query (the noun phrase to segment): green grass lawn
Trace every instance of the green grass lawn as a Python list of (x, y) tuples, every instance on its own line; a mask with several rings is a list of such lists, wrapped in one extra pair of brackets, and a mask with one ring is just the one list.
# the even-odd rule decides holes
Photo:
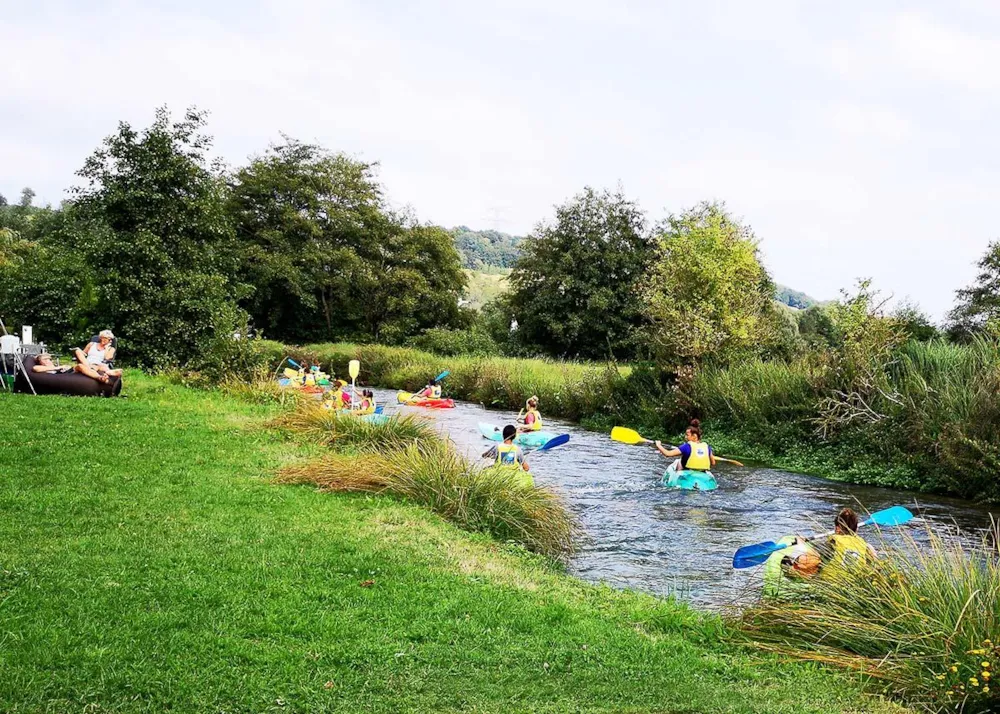
[(539, 558), (457, 529), (420, 508), (381, 498), (321, 494), (310, 488), (274, 485), (270, 478), (281, 464), (317, 451), (259, 428), (271, 414), (267, 409), (129, 373), (125, 400), (0, 395), (0, 711), (11, 712), (228, 712), (573, 711), (710, 712), (898, 712), (898, 708), (860, 695), (859, 685), (808, 664), (783, 664), (725, 643), (720, 621), (653, 597), (595, 587), (561, 574)]

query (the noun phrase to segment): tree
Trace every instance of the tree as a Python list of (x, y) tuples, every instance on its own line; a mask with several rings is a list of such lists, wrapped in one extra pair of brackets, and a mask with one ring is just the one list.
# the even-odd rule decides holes
[(36, 194), (34, 190), (28, 187), (22, 189), (20, 200), (18, 205), (22, 208), (26, 209), (31, 207)]
[(297, 341), (361, 338), (396, 341), (432, 325), (454, 325), (458, 317), (458, 295), (466, 281), (451, 236), (437, 228), (410, 224), (386, 209), (374, 165), (287, 138), (232, 176), (230, 207), (245, 256), (241, 273), (256, 289), (245, 302), (256, 324), (278, 339)]
[(938, 329), (932, 324), (928, 315), (913, 301), (906, 299), (898, 304), (892, 311), (891, 316), (900, 327), (909, 340), (926, 341), (931, 340), (939, 335)]
[(662, 364), (672, 366), (688, 364), (711, 357), (725, 360), (739, 353), (758, 353), (774, 341), (776, 323), (773, 282), (760, 261), (758, 242), (751, 230), (730, 216), (721, 203), (703, 203), (679, 215), (671, 215), (658, 229), (659, 254), (645, 289), (646, 309), (651, 347)]
[(975, 333), (982, 331), (988, 322), (997, 320), (1000, 316), (1000, 241), (990, 242), (985, 255), (976, 263), (980, 271), (973, 285), (956, 291), (957, 305), (949, 314), (948, 334), (954, 339), (964, 340)]
[(523, 240), (523, 236), (514, 236), (492, 230), (474, 231), (464, 225), (451, 230), (457, 248), (462, 257), (463, 267), (468, 269), (481, 270), (488, 268), (510, 268), (517, 259), (519, 252), (519, 245)]
[(511, 291), (505, 303), (518, 325), (518, 340), (553, 355), (591, 358), (632, 356), (635, 351), (635, 332), (642, 322), (638, 286), (651, 260), (653, 246), (642, 211), (621, 192), (596, 191), (588, 187), (571, 200), (556, 208), (555, 222), (550, 225), (541, 224), (521, 245), (521, 254), (515, 263), (509, 279)]
[(245, 289), (233, 280), (238, 265), (233, 231), (225, 211), (225, 186), (218, 173), (206, 164), (212, 139), (202, 134), (206, 114), (192, 109), (174, 123), (166, 108), (161, 108), (151, 126), (140, 133), (124, 122), (87, 160), (78, 174), (87, 184), (75, 189), (74, 217), (89, 236), (81, 243), (86, 261), (97, 277), (94, 319), (120, 333), (130, 358), (145, 366), (160, 367), (189, 361), (230, 324), (216, 326), (219, 314), (232, 315), (231, 308)]

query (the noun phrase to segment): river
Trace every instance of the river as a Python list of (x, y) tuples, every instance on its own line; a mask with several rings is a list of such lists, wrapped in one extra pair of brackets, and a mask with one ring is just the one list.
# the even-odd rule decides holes
[[(588, 431), (568, 422), (545, 418), (545, 431), (571, 434), (570, 443), (529, 459), (537, 485), (554, 487), (564, 495), (586, 534), (568, 569), (575, 575), (590, 581), (677, 597), (712, 610), (735, 603), (757, 586), (761, 568), (736, 571), (730, 565), (736, 547), (795, 533), (806, 534), (829, 531), (837, 511), (844, 506), (869, 513), (895, 505), (904, 505), (920, 517), (905, 528), (917, 540), (925, 539), (927, 525), (940, 532), (959, 526), (966, 537), (974, 538), (991, 524), (990, 508), (942, 496), (849, 484), (761, 466), (736, 467), (724, 464), (713, 470), (720, 486), (711, 492), (669, 490), (659, 480), (668, 462), (650, 446), (630, 446), (611, 441), (607, 434)], [(478, 430), (478, 423), (511, 424), (516, 414), (457, 401), (454, 409), (435, 410), (396, 406), (395, 392), (375, 390), (380, 403), (387, 404), (387, 414), (398, 411), (428, 414), (464, 453), (476, 459), (488, 446)], [(890, 543), (900, 535), (886, 532), (883, 537)]]

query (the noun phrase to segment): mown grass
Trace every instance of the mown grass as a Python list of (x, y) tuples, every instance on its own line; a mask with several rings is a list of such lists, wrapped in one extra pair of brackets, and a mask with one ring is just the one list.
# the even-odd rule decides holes
[(670, 601), (585, 584), (551, 569), (548, 561), (456, 528), (426, 510), (383, 495), (333, 495), (272, 482), (279, 467), (316, 457), (325, 449), (261, 428), (278, 409), (129, 373), (124, 400), (0, 395), (0, 650), (0, 710), (15, 712), (113, 711), (118, 712), (447, 712), (886, 712), (896, 707), (862, 695), (857, 684), (808, 664), (789, 664), (726, 644), (722, 622)]
[(789, 656), (821, 662), (864, 673), (881, 683), (889, 690), (927, 711), (991, 712), (1000, 710), (1000, 684), (993, 683), (994, 669), (1000, 667), (1000, 531), (995, 527), (983, 537), (980, 547), (968, 548), (954, 534), (946, 538), (931, 532), (929, 544), (906, 538), (903, 545), (888, 551), (869, 573), (854, 578), (816, 579), (810, 583), (809, 595), (793, 601), (764, 600), (741, 615), (740, 625), (749, 638), (761, 646)]

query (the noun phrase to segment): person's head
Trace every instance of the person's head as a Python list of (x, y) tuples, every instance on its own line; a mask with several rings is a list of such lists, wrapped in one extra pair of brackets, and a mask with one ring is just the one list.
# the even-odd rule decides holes
[(431, 379), (429, 383), (429, 385), (433, 387), (438, 385), (438, 383), (437, 379)]
[(503, 429), (502, 434), (504, 441), (510, 441), (514, 439), (517, 434), (517, 428), (513, 425), (506, 425)]
[(526, 401), (526, 405), (529, 410), (537, 409), (538, 405), (538, 397), (533, 395)]
[(692, 419), (685, 433), (686, 441), (693, 442), (700, 441), (702, 436), (700, 421), (697, 419)]
[(851, 508), (844, 508), (837, 516), (835, 522), (835, 529), (837, 534), (846, 535), (855, 535), (858, 529), (858, 516)]
[(101, 330), (98, 336), (99, 340), (102, 344), (108, 344), (114, 340), (114, 336), (113, 332), (109, 329)]
[(36, 363), (43, 366), (54, 366), (51, 355), (47, 353), (40, 353), (36, 358)]

